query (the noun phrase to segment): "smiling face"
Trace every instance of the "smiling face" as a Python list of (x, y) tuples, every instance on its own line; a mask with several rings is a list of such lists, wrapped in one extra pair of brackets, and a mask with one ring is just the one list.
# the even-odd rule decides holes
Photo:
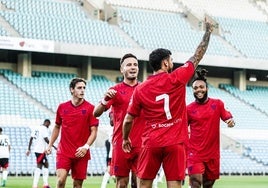
[(208, 89), (206, 83), (202, 80), (197, 80), (193, 82), (192, 86), (193, 90), (193, 94), (197, 102), (202, 103), (203, 103), (207, 100), (208, 96)]
[(137, 59), (133, 58), (134, 57), (130, 57), (128, 58), (127, 58), (123, 61), (121, 65), (120, 70), (124, 77), (124, 79), (131, 80), (136, 80), (138, 75), (139, 70), (138, 63)]

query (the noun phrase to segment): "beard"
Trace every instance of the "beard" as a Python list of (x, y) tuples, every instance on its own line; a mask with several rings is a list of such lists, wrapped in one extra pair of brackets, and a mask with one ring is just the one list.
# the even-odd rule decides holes
[(169, 72), (167, 73), (171, 73), (173, 71), (173, 67), (169, 67), (167, 71)]
[(198, 103), (203, 103), (207, 100), (208, 96), (208, 92), (205, 92), (203, 97), (202, 98), (198, 98), (194, 93), (194, 96), (195, 98)]

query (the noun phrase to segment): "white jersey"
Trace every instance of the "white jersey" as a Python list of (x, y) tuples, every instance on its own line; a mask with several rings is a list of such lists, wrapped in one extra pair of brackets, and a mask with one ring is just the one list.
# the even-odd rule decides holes
[(47, 144), (44, 138), (49, 138), (49, 128), (45, 127), (47, 126), (42, 125), (36, 129), (32, 132), (31, 137), (35, 138), (34, 139), (34, 149), (33, 151), (37, 153), (44, 153), (45, 149), (46, 151), (47, 145)]
[(8, 135), (0, 135), (0, 158), (9, 158), (9, 151), (10, 141)]

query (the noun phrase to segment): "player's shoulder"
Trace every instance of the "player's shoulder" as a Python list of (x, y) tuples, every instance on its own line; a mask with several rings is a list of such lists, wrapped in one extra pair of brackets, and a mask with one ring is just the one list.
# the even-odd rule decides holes
[(223, 103), (223, 101), (221, 99), (217, 98), (213, 98), (209, 97), (209, 101), (212, 102)]
[(64, 107), (70, 105), (71, 105), (71, 100), (67, 100), (69, 101), (62, 102), (58, 105), (59, 109), (60, 107)]
[(187, 107), (185, 108), (189, 109), (195, 106), (196, 104), (196, 102), (194, 101), (192, 102), (191, 102), (185, 106)]
[(85, 101), (81, 104), (81, 107), (89, 109), (94, 109), (94, 104), (87, 100), (83, 100)]
[(117, 83), (109, 88), (109, 89), (113, 89), (118, 90), (116, 89), (120, 88), (124, 86), (124, 82), (121, 82)]
[(39, 130), (43, 131), (47, 131), (48, 128), (46, 126), (42, 125), (39, 127)]
[(93, 103), (89, 102), (91, 101), (86, 100), (85, 99), (83, 103), (84, 105), (93, 106)]

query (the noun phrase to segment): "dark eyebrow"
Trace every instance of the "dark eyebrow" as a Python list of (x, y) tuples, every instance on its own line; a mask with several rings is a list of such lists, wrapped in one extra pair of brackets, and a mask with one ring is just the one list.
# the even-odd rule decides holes
[(83, 86), (79, 86), (76, 88), (84, 88), (85, 89), (87, 87)]

